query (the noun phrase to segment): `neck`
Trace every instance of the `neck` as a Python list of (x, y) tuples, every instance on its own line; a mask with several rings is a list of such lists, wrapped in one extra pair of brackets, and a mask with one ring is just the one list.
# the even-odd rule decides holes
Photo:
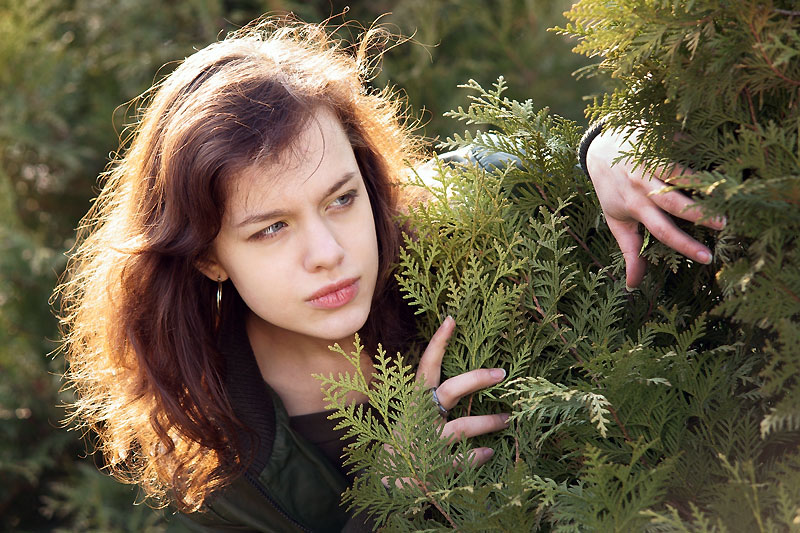
[[(313, 377), (316, 373), (324, 376), (352, 373), (356, 370), (351, 363), (339, 353), (333, 351), (328, 347), (337, 343), (347, 353), (354, 351), (354, 337), (336, 340), (319, 339), (275, 328), (250, 312), (246, 320), (247, 333), (260, 371), (264, 379), (281, 398), (290, 416), (319, 412), (325, 410), (325, 403), (320, 381)], [(361, 351), (361, 367), (367, 376), (372, 374), (371, 360), (366, 352)], [(366, 398), (358, 398), (354, 396), (354, 400), (363, 402)]]

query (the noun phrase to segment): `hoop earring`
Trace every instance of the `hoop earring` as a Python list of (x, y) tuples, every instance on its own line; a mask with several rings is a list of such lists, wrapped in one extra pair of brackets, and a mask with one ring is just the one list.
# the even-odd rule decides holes
[(222, 281), (220, 276), (218, 275), (217, 281), (216, 304), (216, 314), (218, 321), (221, 314), (222, 289)]

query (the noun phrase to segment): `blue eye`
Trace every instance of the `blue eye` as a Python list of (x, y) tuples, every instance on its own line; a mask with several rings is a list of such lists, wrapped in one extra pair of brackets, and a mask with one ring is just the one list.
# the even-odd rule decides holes
[(264, 238), (270, 238), (274, 236), (282, 229), (288, 225), (285, 222), (279, 221), (256, 233), (253, 237), (257, 239)]
[(333, 207), (344, 207), (352, 204), (358, 194), (354, 191), (350, 191), (333, 200), (330, 205)]

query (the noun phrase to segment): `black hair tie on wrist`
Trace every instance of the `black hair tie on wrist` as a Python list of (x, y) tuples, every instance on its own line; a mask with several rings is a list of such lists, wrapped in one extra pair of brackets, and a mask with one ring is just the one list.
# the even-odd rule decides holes
[(587, 165), (587, 155), (589, 147), (593, 140), (603, 131), (604, 121), (602, 120), (595, 123), (587, 129), (580, 141), (578, 149), (578, 153), (579, 163), (582, 170), (587, 177), (590, 178), (590, 176)]

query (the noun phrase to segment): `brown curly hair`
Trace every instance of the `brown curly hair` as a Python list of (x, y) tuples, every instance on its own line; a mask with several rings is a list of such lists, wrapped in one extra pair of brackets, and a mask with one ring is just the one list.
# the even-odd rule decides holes
[(256, 160), (277, 157), (290, 146), (314, 111), (322, 106), (335, 112), (349, 136), (373, 206), (379, 245), (380, 269), (373, 307), (381, 306), (380, 322), (371, 315), (362, 333), (369, 339), (392, 337), (392, 330), (399, 322), (390, 315), (394, 300), (391, 271), (401, 241), (394, 217), (397, 207), (397, 181), (417, 153), (419, 145), (404, 122), (402, 104), (390, 90), (368, 90), (365, 83), (373, 67), (367, 49), (385, 37), (377, 27), (367, 30), (357, 46), (348, 47), (331, 37), (323, 26), (273, 18), (261, 20), (189, 56), (177, 69), (140, 98), (140, 114), (125, 149), (104, 174), (104, 186), (95, 203), (82, 222), (63, 283), (59, 287), (67, 382), (77, 394), (69, 419), (95, 431), (109, 471), (124, 481), (138, 484), (161, 503), (173, 502), (184, 512), (198, 509), (210, 492), (230, 482), (246, 465), (245, 446), (234, 437), (242, 427), (232, 411), (224, 385), (224, 366), (216, 346), (215, 284), (196, 269), (220, 229), (227, 183)]

